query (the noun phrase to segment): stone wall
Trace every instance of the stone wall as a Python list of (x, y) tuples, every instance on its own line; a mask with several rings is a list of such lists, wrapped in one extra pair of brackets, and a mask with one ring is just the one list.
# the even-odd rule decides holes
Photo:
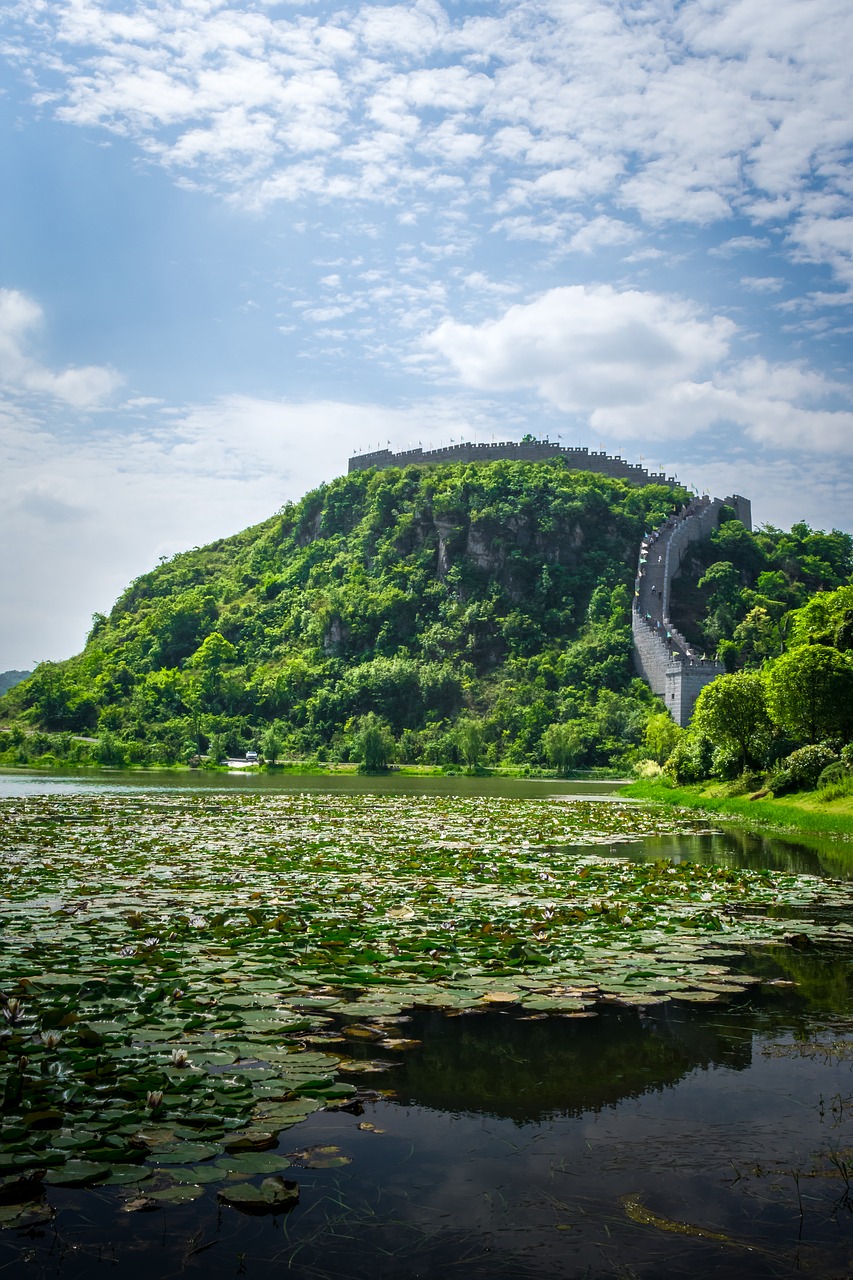
[(645, 538), (641, 545), (632, 616), (635, 668), (656, 694), (663, 698), (666, 708), (681, 727), (689, 723), (698, 695), (705, 686), (724, 672), (722, 664), (697, 653), (670, 621), (669, 612), (672, 585), (690, 545), (708, 538), (718, 526), (723, 505), (729, 506), (746, 527), (751, 529), (751, 505), (747, 499), (735, 494), (725, 499), (697, 498)]
[(420, 448), (396, 453), (386, 449), (354, 456), (349, 459), (348, 469), (350, 473), (372, 468), (403, 467), (410, 465), (430, 465), (461, 462), (487, 462), (504, 459), (538, 462), (561, 456), (573, 469), (595, 472), (619, 479), (627, 479), (640, 486), (650, 484), (676, 484), (676, 479), (660, 473), (650, 472), (638, 464), (631, 464), (619, 457), (600, 452), (591, 452), (584, 448), (569, 448), (545, 441), (505, 442), (490, 444), (462, 443), (439, 449), (425, 451)]

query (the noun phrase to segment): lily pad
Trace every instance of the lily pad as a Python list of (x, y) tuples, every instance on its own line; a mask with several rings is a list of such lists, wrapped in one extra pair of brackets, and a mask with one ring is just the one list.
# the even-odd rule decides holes
[(313, 1147), (299, 1152), (290, 1153), (294, 1162), (305, 1168), (314, 1169), (321, 1169), (342, 1167), (351, 1163), (351, 1158), (342, 1154), (339, 1147), (331, 1145)]
[(150, 1192), (150, 1199), (165, 1204), (173, 1203), (180, 1204), (191, 1202), (201, 1197), (204, 1189), (198, 1185), (177, 1185), (163, 1189)]
[(54, 1215), (54, 1211), (48, 1203), (42, 1201), (38, 1202), (28, 1202), (20, 1204), (0, 1204), (0, 1228), (26, 1228), (50, 1222)]
[(267, 1214), (284, 1212), (295, 1206), (299, 1198), (299, 1183), (285, 1180), (278, 1176), (264, 1179), (259, 1187), (249, 1183), (243, 1183), (221, 1189), (217, 1194), (217, 1198), (220, 1202), (231, 1206), (245, 1213), (256, 1214)]
[(45, 1177), (45, 1169), (31, 1169), (17, 1175), (7, 1176), (0, 1178), (0, 1204), (20, 1204), (40, 1197), (42, 1193), (41, 1183)]
[(259, 1174), (268, 1174), (279, 1173), (290, 1166), (290, 1161), (281, 1155), (273, 1154), (253, 1153), (237, 1154), (222, 1157), (215, 1162), (213, 1167), (222, 1173), (239, 1173), (249, 1176)]
[(104, 1180), (110, 1176), (112, 1170), (110, 1165), (78, 1160), (70, 1160), (61, 1168), (49, 1171), (45, 1176), (44, 1181), (50, 1185), (64, 1187), (81, 1187), (93, 1185)]
[(154, 1163), (160, 1165), (188, 1164), (201, 1162), (222, 1154), (223, 1148), (217, 1144), (207, 1144), (188, 1142), (184, 1142), (179, 1145), (166, 1149), (155, 1149), (150, 1152), (149, 1159)]
[(110, 1176), (106, 1180), (106, 1185), (130, 1185), (144, 1181), (151, 1176), (151, 1170), (145, 1166), (131, 1165), (112, 1165)]

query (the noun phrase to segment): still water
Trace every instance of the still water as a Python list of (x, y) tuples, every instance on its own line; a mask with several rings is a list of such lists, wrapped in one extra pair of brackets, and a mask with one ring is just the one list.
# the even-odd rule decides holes
[(24, 797), (28, 795), (91, 794), (118, 794), (133, 790), (141, 792), (205, 792), (266, 793), (393, 794), (467, 796), (493, 795), (520, 798), (608, 798), (617, 795), (624, 783), (600, 780), (562, 780), (495, 777), (389, 775), (371, 777), (354, 774), (304, 775), (283, 773), (257, 773), (242, 769), (220, 774), (203, 771), (148, 771), (95, 773), (83, 771), (65, 776), (44, 772), (0, 771), (0, 799)]
[[(402, 1280), (409, 1277), (711, 1277), (850, 1276), (853, 1269), (853, 954), (840, 943), (757, 949), (743, 954), (743, 969), (765, 983), (702, 1007), (679, 1001), (639, 1008), (600, 1007), (594, 1016), (529, 1015), (517, 1008), (449, 1014), (417, 1008), (396, 1021), (401, 1036), (418, 1042), (378, 1074), (354, 1072), (361, 1099), (349, 1110), (322, 1110), (280, 1136), (278, 1149), (289, 1156), (301, 1198), (289, 1214), (253, 1218), (218, 1204), (212, 1188), (191, 1204), (128, 1213), (124, 1188), (51, 1189), (54, 1222), (0, 1234), (0, 1274), (81, 1279), (120, 1273), (129, 1280), (189, 1276), (293, 1277), (297, 1280)], [(704, 862), (838, 876), (845, 863), (844, 846), (814, 851), (786, 841), (729, 830), (653, 836), (612, 851), (633, 860)], [(95, 787), (111, 793), (124, 782), (15, 778), (3, 780), (13, 797)], [(469, 779), (406, 780), (421, 795), (485, 785)], [(376, 784), (357, 779), (287, 778), (300, 792)], [(554, 798), (559, 784), (501, 782), (500, 794)], [(355, 1041), (347, 1052), (369, 1064), (371, 1045)]]

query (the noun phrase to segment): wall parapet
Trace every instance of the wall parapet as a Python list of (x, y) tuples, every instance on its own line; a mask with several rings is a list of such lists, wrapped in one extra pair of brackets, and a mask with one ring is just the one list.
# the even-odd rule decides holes
[(726, 670), (721, 663), (696, 652), (670, 620), (670, 604), (672, 583), (691, 544), (708, 538), (719, 525), (724, 506), (731, 508), (746, 527), (751, 529), (751, 503), (739, 494), (724, 499), (696, 498), (641, 541), (632, 615), (632, 631), (635, 668), (664, 702), (673, 719), (683, 727), (688, 723), (700, 690)]
[(404, 467), (411, 465), (431, 465), (460, 462), (489, 462), (499, 460), (543, 461), (563, 457), (573, 469), (595, 472), (615, 478), (630, 480), (641, 486), (652, 484), (676, 485), (678, 480), (661, 472), (651, 472), (639, 464), (630, 463), (620, 457), (579, 447), (573, 448), (546, 441), (494, 442), (492, 443), (461, 443), (431, 450), (416, 449), (395, 452), (388, 448), (350, 457), (348, 465), (349, 473), (375, 468)]

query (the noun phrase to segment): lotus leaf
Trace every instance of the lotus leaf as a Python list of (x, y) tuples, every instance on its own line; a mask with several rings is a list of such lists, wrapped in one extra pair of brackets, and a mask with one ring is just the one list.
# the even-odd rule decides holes
[[(171, 1203), (183, 1204), (193, 1201), (201, 1197), (203, 1190), (202, 1186), (192, 1185), (178, 1185), (151, 1192), (149, 1198), (154, 1201), (166, 1204)], [(142, 1208), (147, 1207), (142, 1204)]]
[(171, 1148), (164, 1148), (152, 1150), (149, 1157), (152, 1162), (162, 1165), (166, 1165), (196, 1163), (210, 1159), (222, 1153), (223, 1149), (220, 1145), (184, 1142)]
[(278, 1173), (290, 1166), (290, 1161), (284, 1157), (276, 1154), (250, 1153), (237, 1153), (219, 1158), (215, 1163), (215, 1169), (227, 1173), (233, 1172), (249, 1176), (263, 1173), (267, 1174)]
[(111, 1168), (109, 1164), (96, 1163), (80, 1160), (69, 1160), (62, 1168), (49, 1171), (45, 1176), (45, 1182), (55, 1186), (82, 1187), (92, 1185), (109, 1177), (111, 1173)]
[(276, 1176), (264, 1179), (259, 1187), (249, 1183), (244, 1183), (221, 1189), (217, 1194), (217, 1198), (222, 1202), (247, 1213), (264, 1214), (287, 1211), (297, 1203), (299, 1198), (299, 1185)]

